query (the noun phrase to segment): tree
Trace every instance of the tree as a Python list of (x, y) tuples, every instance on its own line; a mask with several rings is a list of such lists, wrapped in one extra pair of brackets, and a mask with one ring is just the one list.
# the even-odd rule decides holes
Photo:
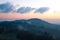
[(46, 32), (45, 31), (43, 35), (38, 35), (31, 33), (27, 31), (20, 31), (17, 35), (17, 39), (22, 40), (53, 40), (53, 36)]

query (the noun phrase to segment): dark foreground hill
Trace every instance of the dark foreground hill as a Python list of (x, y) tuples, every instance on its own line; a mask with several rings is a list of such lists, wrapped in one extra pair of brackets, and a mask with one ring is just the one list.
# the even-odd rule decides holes
[(0, 40), (60, 40), (60, 25), (51, 24), (40, 19), (33, 18), (33, 19), (24, 20), (20, 20), (10, 21), (6, 21), (0, 22)]

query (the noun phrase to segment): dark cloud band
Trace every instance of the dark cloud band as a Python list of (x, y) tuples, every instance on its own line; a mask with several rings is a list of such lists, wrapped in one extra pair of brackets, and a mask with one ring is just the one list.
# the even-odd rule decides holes
[(0, 4), (0, 12), (5, 13), (11, 12), (13, 10), (13, 6), (9, 3), (2, 3), (4, 4)]
[(3, 13), (7, 13), (13, 11), (11, 12), (22, 13), (27, 13), (32, 11), (35, 10), (34, 13), (43, 13), (49, 10), (49, 8), (47, 7), (43, 7), (36, 9), (37, 8), (25, 7), (21, 7), (16, 10), (18, 11), (14, 10), (14, 6), (9, 3), (2, 3), (4, 4), (0, 4), (0, 14), (2, 12)]
[(17, 11), (17, 13), (26, 13), (31, 11), (35, 9), (34, 8), (28, 7), (20, 7)]
[(36, 9), (35, 13), (43, 13), (49, 10), (49, 8), (47, 7), (42, 7), (38, 9)]

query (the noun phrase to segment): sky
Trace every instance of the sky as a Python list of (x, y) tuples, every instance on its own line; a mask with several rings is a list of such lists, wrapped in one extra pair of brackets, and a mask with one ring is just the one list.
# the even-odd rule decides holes
[(0, 0), (0, 20), (12, 20), (25, 19), (34, 18), (38, 18), (42, 19), (51, 23), (55, 23), (60, 24), (60, 8), (59, 3), (60, 5), (60, 0)]

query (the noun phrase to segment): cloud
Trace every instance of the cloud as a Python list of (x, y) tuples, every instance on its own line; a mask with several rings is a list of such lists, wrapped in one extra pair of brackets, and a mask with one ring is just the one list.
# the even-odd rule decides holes
[(0, 4), (0, 13), (7, 13), (11, 12), (22, 13), (27, 13), (32, 11), (35, 10), (34, 13), (42, 13), (46, 12), (49, 8), (47, 7), (43, 7), (36, 9), (37, 8), (25, 7), (21, 7), (16, 10), (14, 10), (14, 6), (9, 3), (2, 3), (4, 4)]
[(49, 10), (49, 8), (47, 7), (42, 7), (38, 9), (36, 9), (35, 13), (43, 13)]
[(28, 7), (20, 7), (17, 11), (17, 13), (26, 13), (31, 11), (35, 9), (34, 8)]
[(5, 13), (11, 12), (13, 10), (13, 6), (9, 3), (2, 3), (4, 4), (0, 4), (0, 12)]

